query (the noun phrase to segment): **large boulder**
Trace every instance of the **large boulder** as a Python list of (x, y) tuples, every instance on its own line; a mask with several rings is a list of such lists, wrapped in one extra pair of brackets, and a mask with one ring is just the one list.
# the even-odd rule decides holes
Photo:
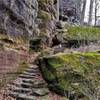
[(74, 53), (76, 54), (70, 53), (72, 54), (58, 54), (51, 56), (48, 57), (48, 56), (40, 58), (39, 63), (40, 69), (43, 75), (43, 76), (48, 83), (50, 88), (51, 89), (55, 91), (55, 92), (65, 96), (68, 96), (70, 100), (99, 100), (100, 92), (100, 58), (100, 54), (92, 53)]
[(38, 5), (37, 0), (0, 0), (0, 31), (1, 29), (3, 34), (4, 33), (16, 36), (23, 35), (27, 36), (31, 35), (34, 27), (34, 22), (37, 15)]

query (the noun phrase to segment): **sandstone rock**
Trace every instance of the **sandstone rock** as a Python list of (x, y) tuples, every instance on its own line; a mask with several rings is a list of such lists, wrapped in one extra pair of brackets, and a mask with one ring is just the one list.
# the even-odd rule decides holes
[(34, 22), (37, 15), (38, 5), (36, 0), (0, 0), (0, 30), (4, 30), (5, 33), (8, 34), (16, 36), (19, 35), (23, 35), (27, 36), (31, 35), (34, 27), (35, 22)]
[[(57, 93), (62, 94), (60, 95), (68, 96), (70, 100), (75, 100), (72, 98), (77, 98), (77, 100), (79, 100), (81, 98), (83, 100), (83, 98), (85, 97), (90, 99), (91, 100), (95, 100), (99, 97), (100, 93), (99, 90), (100, 84), (99, 77), (100, 79), (98, 72), (95, 70), (100, 69), (100, 54), (94, 53), (80, 53), (64, 54), (60, 53), (62, 54), (57, 54), (52, 56), (46, 57), (41, 58), (39, 61), (41, 71), (45, 79), (48, 83), (51, 89)], [(89, 99), (84, 99), (84, 100), (88, 100)]]

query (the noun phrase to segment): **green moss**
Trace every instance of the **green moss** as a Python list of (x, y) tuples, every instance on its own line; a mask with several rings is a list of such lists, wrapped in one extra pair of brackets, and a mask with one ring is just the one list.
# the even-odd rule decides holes
[(69, 31), (65, 32), (64, 31), (64, 35), (67, 39), (71, 40), (72, 39), (81, 40), (79, 39), (90, 40), (100, 40), (100, 28), (92, 27), (87, 27), (89, 26), (85, 27), (81, 26), (83, 27), (78, 26), (80, 27), (76, 27), (68, 26), (67, 29)]
[(51, 67), (58, 69), (63, 67), (61, 66), (65, 66), (65, 68), (73, 69), (73, 71), (81, 73), (83, 75), (90, 74), (88, 73), (93, 72), (94, 69), (99, 68), (100, 64), (100, 55), (95, 53), (85, 53), (81, 54), (66, 54), (62, 55), (64, 54), (56, 56), (52, 58), (51, 59), (50, 57), (48, 62), (50, 66), (53, 66)]
[[(92, 98), (95, 94), (97, 97), (96, 91), (96, 87), (99, 87), (100, 85), (100, 77), (98, 72), (96, 71), (100, 70), (100, 54), (94, 53), (81, 53), (69, 54), (65, 54), (61, 53), (63, 54), (57, 54), (53, 56), (47, 57), (42, 58), (45, 59), (43, 63), (45, 63), (45, 67), (41, 66), (42, 72), (45, 78), (50, 81), (53, 82), (54, 88), (58, 89), (59, 92), (59, 89), (64, 92), (65, 91), (73, 91), (77, 94), (82, 94), (89, 98)], [(55, 79), (55, 84), (54, 82)]]

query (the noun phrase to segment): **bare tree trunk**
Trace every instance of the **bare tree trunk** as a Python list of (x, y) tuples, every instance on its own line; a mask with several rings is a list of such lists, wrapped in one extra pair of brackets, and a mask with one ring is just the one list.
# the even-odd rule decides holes
[(95, 26), (97, 21), (97, 16), (98, 10), (100, 6), (99, 4), (100, 0), (95, 0)]
[(97, 2), (96, 1), (98, 0), (95, 0), (95, 25), (96, 27), (97, 17)]
[(88, 25), (92, 25), (92, 19), (93, 7), (94, 0), (90, 0), (90, 4), (89, 11), (89, 16)]
[(85, 13), (86, 7), (86, 0), (83, 0), (83, 3), (81, 15), (81, 19), (80, 22), (82, 26), (84, 22)]

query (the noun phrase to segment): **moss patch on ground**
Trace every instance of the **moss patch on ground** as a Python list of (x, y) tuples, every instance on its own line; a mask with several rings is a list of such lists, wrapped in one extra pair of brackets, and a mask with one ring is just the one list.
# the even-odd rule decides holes
[(94, 53), (79, 53), (73, 54), (74, 53), (70, 54), (57, 54), (53, 56), (47, 57), (43, 57), (45, 58), (40, 59), (40, 68), (42, 72), (44, 77), (48, 82), (49, 83), (51, 88), (57, 92), (61, 93), (63, 95), (68, 95), (69, 91), (71, 93), (78, 98), (78, 99), (82, 97), (83, 98), (87, 98), (86, 100), (90, 99), (91, 100), (96, 100), (100, 95), (99, 90), (98, 90), (100, 86), (100, 54)]
[(64, 29), (65, 30), (67, 29), (67, 33), (66, 30), (64, 33), (64, 37), (69, 40), (74, 40), (72, 39), (76, 40), (74, 39), (79, 40), (81, 39), (86, 40), (100, 40), (100, 28), (96, 27), (92, 27), (86, 26), (88, 27), (84, 26), (85, 27), (81, 26), (83, 27), (79, 26), (69, 26)]

